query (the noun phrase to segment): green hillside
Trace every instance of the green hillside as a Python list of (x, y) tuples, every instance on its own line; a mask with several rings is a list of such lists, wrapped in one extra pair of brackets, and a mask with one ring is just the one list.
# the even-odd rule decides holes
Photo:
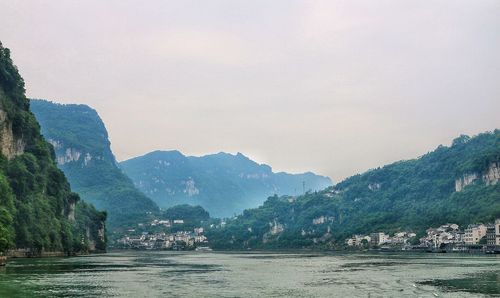
[(343, 243), (344, 239), (355, 233), (367, 233), (379, 231), (392, 232), (407, 230), (421, 233), (430, 227), (452, 222), (462, 225), (479, 222), (490, 222), (500, 216), (500, 129), (472, 137), (462, 136), (454, 140), (450, 147), (440, 146), (435, 150), (416, 159), (398, 162), (348, 178), (334, 186), (319, 192), (314, 192), (296, 198), (290, 197), (271, 197), (260, 208), (247, 210), (235, 219), (229, 220), (223, 228), (211, 229), (208, 233), (214, 247), (225, 248), (268, 247), (289, 247), (332, 246)]
[(94, 207), (81, 201), (78, 195), (72, 192), (64, 175), (55, 165), (53, 148), (41, 137), (39, 125), (30, 110), (29, 100), (25, 96), (24, 82), (12, 62), (9, 49), (3, 47), (0, 42), (0, 211), (0, 253), (13, 249), (24, 249), (32, 255), (37, 255), (47, 252), (64, 252), (68, 254), (96, 250), (104, 250), (106, 245), (104, 235), (104, 222), (107, 214), (96, 211)]
[(85, 200), (92, 203), (98, 208), (107, 211), (109, 218), (109, 225), (112, 229), (143, 215), (149, 212), (154, 212), (158, 210), (157, 205), (140, 191), (135, 188), (132, 182), (117, 166), (115, 158), (111, 150), (107, 132), (103, 122), (95, 110), (85, 105), (67, 104), (58, 104), (43, 100), (32, 100), (31, 104), (33, 112), (40, 123), (43, 134), (54, 147), (59, 167), (67, 176), (73, 190), (79, 194)]

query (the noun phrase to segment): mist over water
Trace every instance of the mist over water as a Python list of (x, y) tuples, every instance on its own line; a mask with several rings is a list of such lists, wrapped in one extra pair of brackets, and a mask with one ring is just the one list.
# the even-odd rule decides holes
[(494, 256), (411, 254), (283, 253), (269, 252), (247, 253), (145, 252), (126, 251), (72, 258), (38, 259), (12, 259), (6, 267), (0, 270), (0, 297), (151, 297), (354, 297), (474, 297), (500, 295), (500, 257)]

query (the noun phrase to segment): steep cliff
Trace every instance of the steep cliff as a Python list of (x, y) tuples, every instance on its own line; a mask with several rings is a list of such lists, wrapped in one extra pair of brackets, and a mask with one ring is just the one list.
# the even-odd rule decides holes
[[(19, 255), (38, 255), (60, 253), (71, 254), (105, 249), (105, 239), (98, 234), (99, 229), (103, 230), (106, 214), (96, 211), (94, 207), (81, 201), (78, 195), (72, 192), (64, 175), (55, 165), (53, 148), (41, 137), (39, 125), (29, 108), (29, 102), (25, 95), (24, 82), (12, 62), (9, 51), (0, 44), (0, 208), (0, 253), (7, 251)], [(89, 243), (96, 244), (90, 247)]]
[(455, 191), (458, 192), (462, 191), (465, 187), (479, 180), (488, 185), (493, 185), (497, 184), (500, 179), (500, 161), (493, 161), (488, 165), (487, 169), (482, 172), (477, 172), (464, 174), (460, 177), (455, 180)]
[[(4, 109), (2, 104), (0, 101), (0, 148), (3, 155), (9, 159), (11, 159), (14, 157), (23, 153), (25, 144), (22, 137), (15, 138), (12, 128), (12, 122), (9, 118), (7, 113)], [(6, 97), (0, 89), (0, 97)]]
[(65, 174), (72, 188), (76, 192), (85, 200), (93, 204), (98, 208), (107, 211), (109, 228), (113, 229), (122, 225), (124, 221), (128, 221), (132, 218), (143, 215), (149, 212), (154, 212), (159, 209), (154, 202), (134, 187), (132, 182), (117, 166), (115, 158), (111, 150), (107, 131), (103, 122), (95, 110), (85, 105), (69, 104), (58, 104), (43, 100), (31, 100), (31, 108), (41, 126), (41, 131), (54, 148), (58, 166)]

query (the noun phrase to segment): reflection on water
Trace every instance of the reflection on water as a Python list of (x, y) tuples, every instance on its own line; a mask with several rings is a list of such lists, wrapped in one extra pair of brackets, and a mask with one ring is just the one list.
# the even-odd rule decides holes
[(10, 260), (6, 267), (0, 269), (0, 297), (161, 297), (165, 296), (182, 297), (330, 297), (334, 296), (355, 297), (481, 297), (489, 295), (500, 295), (500, 256), (441, 255), (423, 254), (373, 254), (264, 252), (240, 253), (152, 252), (122, 251), (99, 255), (69, 258), (25, 259)]

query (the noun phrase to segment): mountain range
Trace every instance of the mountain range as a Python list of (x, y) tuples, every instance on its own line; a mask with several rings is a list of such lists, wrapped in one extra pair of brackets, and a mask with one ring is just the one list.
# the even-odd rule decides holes
[(135, 186), (149, 196), (161, 207), (168, 207), (180, 204), (200, 205), (208, 211), (213, 217), (228, 217), (240, 213), (245, 209), (257, 207), (263, 203), (266, 198), (274, 194), (283, 195), (294, 195), (301, 194), (308, 190), (312, 191), (321, 190), (332, 185), (330, 178), (322, 176), (309, 172), (301, 174), (292, 174), (281, 172), (275, 173), (270, 166), (256, 163), (241, 153), (231, 154), (222, 152), (199, 157), (193, 156), (186, 156), (178, 151), (155, 151), (145, 155), (121, 162), (119, 165), (123, 170), (134, 182)]
[(320, 190), (332, 184), (329, 178), (316, 175), (310, 172), (302, 174), (274, 173), (269, 166), (256, 163), (240, 153), (236, 154), (221, 153), (199, 157), (187, 157), (177, 151), (157, 151), (122, 162), (118, 164), (111, 150), (107, 131), (103, 122), (95, 110), (85, 105), (73, 104), (59, 104), (44, 100), (33, 99), (30, 106), (41, 126), (42, 133), (54, 148), (58, 165), (68, 178), (72, 188), (83, 198), (97, 207), (108, 212), (110, 228), (115, 228), (147, 213), (160, 211), (158, 207), (166, 208), (181, 204), (200, 205), (208, 211), (211, 216), (231, 216), (248, 208), (258, 207), (268, 196), (275, 194), (299, 194), (306, 190)]

